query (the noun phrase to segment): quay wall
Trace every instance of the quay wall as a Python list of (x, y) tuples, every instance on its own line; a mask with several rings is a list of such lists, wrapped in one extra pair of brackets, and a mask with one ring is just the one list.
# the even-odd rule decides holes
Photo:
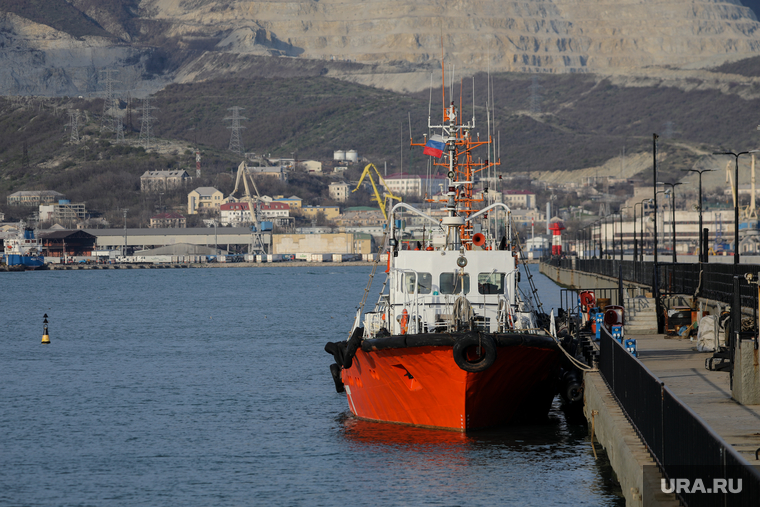
[[(589, 430), (593, 431), (592, 438), (604, 448), (619, 482), (627, 507), (649, 506), (654, 505), (665, 507), (680, 505), (674, 495), (661, 493), (659, 483), (651, 484), (652, 480), (659, 481), (660, 476), (654, 477), (652, 471), (656, 463), (623, 412), (598, 371), (584, 372), (584, 414), (589, 423)], [(650, 466), (649, 473), (644, 473), (644, 466)]]

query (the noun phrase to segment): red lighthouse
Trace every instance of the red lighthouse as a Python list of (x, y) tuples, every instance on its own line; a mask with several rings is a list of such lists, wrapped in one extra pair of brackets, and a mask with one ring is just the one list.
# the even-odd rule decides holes
[(549, 228), (552, 232), (552, 256), (561, 256), (562, 252), (561, 231), (565, 230), (565, 227), (561, 219), (556, 217), (550, 221)]

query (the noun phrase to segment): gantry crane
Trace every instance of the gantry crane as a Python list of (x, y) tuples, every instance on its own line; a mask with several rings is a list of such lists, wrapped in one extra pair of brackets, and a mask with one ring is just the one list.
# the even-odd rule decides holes
[[(386, 221), (388, 220), (387, 211), (387, 204), (388, 200), (394, 200), (402, 201), (401, 197), (394, 195), (387, 186), (383, 178), (373, 163), (371, 163), (366, 166), (356, 187), (352, 192), (356, 191), (360, 188), (364, 178), (368, 176), (374, 192), (374, 196), (370, 200), (377, 202), (381, 210)], [(377, 175), (378, 181), (384, 190), (383, 197), (381, 197), (370, 170), (373, 169)]]
[[(249, 253), (252, 254), (266, 255), (266, 251), (259, 218), (261, 198), (253, 177), (248, 171), (246, 167), (245, 160), (239, 164), (234, 191), (230, 194), (230, 199), (237, 193), (242, 179), (244, 190), (244, 194), (240, 200), (248, 204), (249, 210), (251, 215), (252, 231), (252, 239)], [(256, 195), (255, 197), (251, 195), (248, 183), (249, 178)]]

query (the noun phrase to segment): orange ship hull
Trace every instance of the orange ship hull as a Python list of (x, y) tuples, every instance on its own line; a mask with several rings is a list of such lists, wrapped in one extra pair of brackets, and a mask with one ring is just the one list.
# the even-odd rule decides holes
[(364, 419), (462, 431), (506, 424), (518, 419), (527, 419), (546, 416), (556, 390), (555, 382), (560, 363), (559, 353), (556, 349), (523, 345), (497, 347), (497, 357), (493, 365), (485, 371), (474, 373), (461, 370), (454, 361), (451, 346), (426, 346), (395, 348), (370, 351), (358, 350), (351, 367), (342, 370), (341, 378), (345, 386), (350, 410), (356, 416)]

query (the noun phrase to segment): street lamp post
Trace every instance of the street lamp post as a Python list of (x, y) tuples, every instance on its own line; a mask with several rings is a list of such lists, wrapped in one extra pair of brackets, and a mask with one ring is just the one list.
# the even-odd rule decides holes
[(738, 178), (738, 159), (740, 155), (758, 152), (758, 149), (736, 153), (728, 151), (724, 152), (714, 152), (713, 155), (731, 155), (735, 157), (734, 193), (735, 197), (734, 208), (734, 264), (736, 265), (740, 263), (739, 244), (739, 209)]
[(123, 254), (125, 258), (127, 255), (127, 223), (126, 221), (128, 209), (124, 207), (123, 211), (124, 223), (124, 252)]
[(686, 169), (685, 172), (695, 172), (699, 174), (699, 191), (698, 204), (697, 208), (699, 213), (699, 227), (698, 231), (699, 243), (699, 253), (698, 258), (700, 263), (706, 262), (707, 258), (704, 258), (703, 251), (703, 217), (702, 194), (702, 174), (705, 172), (711, 172), (717, 169), (705, 169), (701, 170), (695, 169)]
[(634, 203), (633, 208), (633, 258), (634, 262), (638, 260), (638, 247), (636, 227), (636, 207), (639, 203)]
[(594, 250), (598, 250), (598, 258), (601, 259), (602, 257), (602, 236), (601, 219), (600, 219), (595, 222), (597, 224), (598, 229), (597, 242), (598, 246), (599, 247)]
[[(591, 239), (594, 253), (594, 256), (596, 256), (596, 252), (598, 248), (599, 254), (599, 258), (601, 259), (602, 252), (601, 235), (601, 219), (595, 221), (592, 225), (592, 235)], [(594, 232), (597, 227), (597, 223), (599, 230), (598, 235), (596, 241), (594, 238)]]
[(644, 213), (643, 203), (650, 199), (645, 199), (640, 202), (636, 203), (635, 202), (633, 207), (634, 211), (633, 223), (634, 233), (634, 260), (642, 260), (644, 259), (639, 259), (638, 254), (639, 250), (638, 247), (639, 241), (637, 240), (635, 223), (636, 221), (636, 206), (641, 206), (641, 221), (640, 219), (641, 230), (639, 234), (641, 235), (641, 251), (643, 256), (644, 247), (643, 234), (643, 211)]
[[(654, 229), (653, 227), (654, 237), (654, 241), (655, 249), (657, 249), (659, 240), (657, 233), (657, 221), (658, 211), (659, 205), (654, 207), (653, 216), (652, 214)], [(665, 223), (664, 214), (664, 209), (663, 212), (663, 220), (662, 241), (665, 242), (665, 232), (664, 227)], [(655, 197), (658, 194), (664, 194), (668, 196), (670, 192), (669, 190), (660, 190), (655, 193)], [(650, 203), (654, 205), (655, 199), (649, 199)]]
[[(657, 185), (667, 185), (671, 187), (670, 194), (671, 194), (672, 226), (672, 261), (675, 265), (677, 261), (676, 252), (676, 234), (675, 211), (675, 186), (680, 185), (680, 182), (675, 183), (671, 183), (657, 182)], [(666, 190), (666, 194), (668, 193)]]
[[(630, 209), (631, 207), (630, 206), (620, 207), (620, 237), (621, 253), (620, 257), (621, 263), (623, 260), (624, 250), (623, 245), (624, 247), (623, 225), (623, 215), (622, 211), (625, 209)], [(634, 217), (634, 227), (635, 225), (635, 215)], [(635, 209), (634, 212), (635, 214)]]

